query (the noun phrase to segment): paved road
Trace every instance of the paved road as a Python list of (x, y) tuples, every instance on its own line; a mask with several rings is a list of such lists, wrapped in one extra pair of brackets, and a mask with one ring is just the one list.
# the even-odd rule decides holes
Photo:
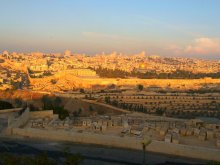
[[(18, 154), (33, 155), (39, 154), (45, 151), (47, 152), (49, 156), (59, 161), (62, 156), (62, 153), (65, 148), (68, 147), (72, 153), (81, 153), (85, 158), (83, 165), (100, 165), (98, 164), (105, 165), (142, 165), (142, 151), (131, 150), (112, 148), (103, 147), (91, 145), (87, 145), (70, 143), (56, 142), (36, 140), (30, 139), (26, 139), (0, 138), (0, 153), (7, 152)], [(181, 165), (205, 164), (205, 162), (200, 160), (192, 160), (184, 158), (170, 156), (166, 155), (162, 155), (153, 153), (146, 153), (147, 164), (156, 164), (160, 165), (165, 164), (170, 165), (174, 164)]]

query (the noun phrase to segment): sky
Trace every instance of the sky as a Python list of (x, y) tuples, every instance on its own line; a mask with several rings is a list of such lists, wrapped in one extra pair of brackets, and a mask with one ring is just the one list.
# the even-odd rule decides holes
[(121, 53), (131, 54), (145, 51), (147, 55), (173, 56), (203, 58), (220, 60), (220, 0), (0, 0), (1, 4), (0, 15), (0, 51), (6, 50), (20, 52), (28, 52), (39, 51), (49, 53), (63, 52), (68, 49), (75, 53), (81, 53), (92, 54), (105, 52), (108, 53), (115, 51)]

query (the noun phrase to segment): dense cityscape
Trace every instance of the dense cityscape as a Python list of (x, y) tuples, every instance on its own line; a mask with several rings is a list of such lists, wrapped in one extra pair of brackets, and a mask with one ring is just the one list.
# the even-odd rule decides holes
[(137, 0), (111, 0), (107, 1), (93, 0), (88, 1), (74, 0), (56, 0), (50, 1), (46, 0), (30, 1), (20, 0), (18, 1), (1, 1), (0, 19), (1, 23), (0, 28), (0, 165), (220, 165), (220, 33), (219, 29), (220, 1), (216, 0), (207, 1), (203, 0), (184, 1), (166, 0)]
[[(74, 54), (67, 50), (63, 53), (57, 54), (34, 53), (28, 54), (10, 53), (5, 51), (0, 55), (1, 65), (1, 90), (0, 115), (2, 115), (2, 135), (12, 137), (16, 136), (36, 138), (44, 138), (52, 140), (97, 144), (125, 148), (138, 149), (142, 138), (147, 138), (152, 143), (148, 148), (149, 151), (169, 154), (173, 155), (176, 149), (181, 151), (179, 156), (200, 158), (200, 152), (205, 152), (198, 147), (204, 147), (208, 149), (218, 149), (220, 146), (220, 97), (219, 93), (220, 85), (219, 73), (220, 69), (220, 61), (183, 58), (173, 58), (154, 56), (147, 56), (144, 52), (134, 55), (124, 55), (115, 53), (90, 56)], [(194, 156), (188, 155), (185, 150), (178, 146), (174, 146), (169, 151), (156, 149), (156, 145), (165, 146), (169, 144), (179, 144), (194, 147)], [(161, 74), (171, 76), (169, 77), (150, 77)], [(83, 161), (82, 157), (71, 155), (76, 157), (79, 162)], [(217, 154), (213, 150), (210, 154)], [(201, 77), (192, 77), (195, 74)], [(110, 137), (116, 138), (114, 142)], [(142, 75), (148, 76), (146, 77), (138, 77)], [(120, 141), (123, 136), (123, 143)], [(208, 155), (205, 159), (210, 159)], [(105, 142), (107, 138), (109, 143)], [(179, 75), (182, 77), (174, 77)]]
[[(132, 78), (140, 78), (151, 79), (155, 78), (164, 79), (194, 79), (210, 77), (211, 78), (220, 78), (220, 62), (212, 60), (193, 59), (187, 58), (173, 58), (154, 56), (148, 56), (143, 52), (139, 54), (129, 56), (115, 53), (109, 54), (104, 54), (92, 56), (89, 56), (77, 54), (73, 54), (68, 50), (63, 53), (57, 54), (32, 53), (28, 54), (11, 52), (4, 51), (0, 56), (1, 63), (0, 89), (4, 90), (13, 88), (20, 89), (30, 89), (30, 79), (44, 79), (54, 77), (58, 75), (68, 74), (72, 76), (83, 78)], [(59, 79), (53, 78), (55, 79), (51, 79), (51, 85), (55, 85)], [(74, 83), (75, 79), (71, 81)]]

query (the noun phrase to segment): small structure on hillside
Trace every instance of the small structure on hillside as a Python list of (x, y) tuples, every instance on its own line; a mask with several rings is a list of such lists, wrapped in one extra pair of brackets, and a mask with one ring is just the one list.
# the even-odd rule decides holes
[(165, 140), (163, 141), (170, 143), (172, 142), (172, 134), (168, 133), (167, 133), (165, 137)]

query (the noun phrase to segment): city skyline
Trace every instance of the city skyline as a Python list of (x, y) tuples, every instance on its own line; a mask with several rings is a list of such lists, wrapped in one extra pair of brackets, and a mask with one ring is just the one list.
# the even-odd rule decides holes
[(0, 21), (0, 155), (0, 165), (15, 164), (20, 165), (39, 164), (46, 165), (71, 164), (78, 165), (105, 164), (112, 165), (137, 164), (168, 165), (195, 164), (220, 165), (220, 30), (220, 22), (218, 17), (220, 13), (220, 0), (10, 0), (1, 0)]
[(109, 53), (115, 51), (130, 54), (146, 51), (147, 55), (190, 57), (210, 59), (220, 59), (220, 33), (218, 30), (220, 26), (218, 19), (220, 2), (216, 0), (208, 1), (203, 0), (187, 1), (178, 1), (171, 0), (163, 1), (159, 0), (155, 1), (146, 1), (142, 0), (138, 1), (118, 1), (114, 0), (106, 2), (95, 0), (89, 2), (87, 1), (30, 1), (21, 0), (10, 3), (4, 0), (1, 4), (0, 19), (2, 24), (0, 28), (0, 51), (7, 50), (11, 52), (32, 52), (39, 51), (48, 53), (51, 52), (62, 52), (66, 49), (70, 50), (74, 53), (85, 53), (91, 55), (103, 52)]

